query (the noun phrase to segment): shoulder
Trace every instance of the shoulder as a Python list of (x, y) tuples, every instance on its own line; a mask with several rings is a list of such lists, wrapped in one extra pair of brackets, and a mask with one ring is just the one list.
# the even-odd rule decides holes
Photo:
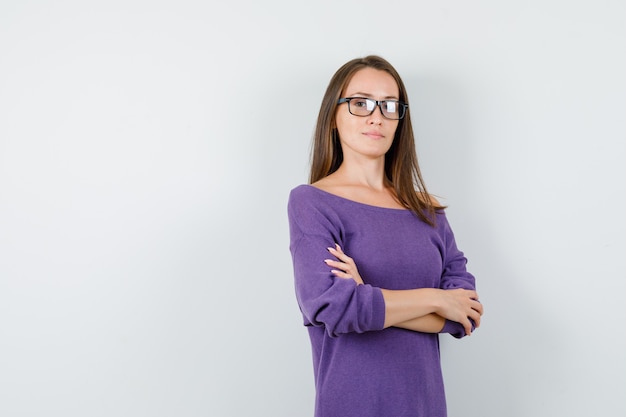
[(287, 207), (289, 221), (293, 229), (298, 229), (303, 232), (309, 234), (314, 234), (321, 233), (328, 230), (334, 230), (342, 224), (342, 215), (341, 211), (327, 193), (309, 184), (303, 184), (292, 189), (290, 193)]
[(309, 200), (315, 200), (314, 196), (316, 189), (312, 185), (306, 184), (301, 184), (291, 189), (289, 195), (289, 204), (302, 201)]
[(301, 184), (292, 189), (289, 194), (288, 203), (288, 210), (290, 215), (298, 214), (299, 215), (309, 211), (319, 204), (320, 200), (320, 190), (309, 184)]

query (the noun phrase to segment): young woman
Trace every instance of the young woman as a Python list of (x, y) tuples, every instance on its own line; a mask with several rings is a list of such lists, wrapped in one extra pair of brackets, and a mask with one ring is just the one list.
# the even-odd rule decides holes
[(441, 205), (428, 194), (418, 167), (406, 90), (398, 73), (387, 61), (375, 55), (348, 61), (332, 77), (322, 102), (314, 138), (310, 183), (294, 188), (289, 195), (288, 211), (297, 300), (311, 338), (316, 392), (315, 417), (446, 417), (445, 395), (440, 364), (438, 333), (449, 333), (456, 337), (468, 335), (479, 325), (483, 309), (476, 294), (474, 277), (466, 271), (466, 259), (457, 246)]

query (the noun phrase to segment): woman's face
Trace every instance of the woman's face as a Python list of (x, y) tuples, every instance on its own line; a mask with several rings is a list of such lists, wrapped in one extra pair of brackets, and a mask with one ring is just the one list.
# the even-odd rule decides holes
[[(336, 113), (336, 124), (345, 161), (355, 157), (373, 159), (384, 157), (392, 144), (399, 121), (384, 118), (378, 105), (370, 116), (355, 116), (349, 112), (348, 103), (343, 103), (338, 106)], [(399, 88), (393, 77), (387, 72), (371, 68), (365, 68), (355, 73), (343, 93), (341, 97), (359, 97), (370, 98), (374, 100), (399, 100)], [(355, 106), (354, 102), (350, 105)]]

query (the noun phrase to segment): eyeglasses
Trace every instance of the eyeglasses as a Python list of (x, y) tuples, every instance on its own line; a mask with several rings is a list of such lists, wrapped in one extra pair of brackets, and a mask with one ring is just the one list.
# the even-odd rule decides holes
[(405, 115), (408, 104), (402, 102), (397, 100), (383, 100), (379, 101), (367, 98), (359, 97), (347, 97), (338, 99), (337, 104), (348, 103), (348, 111), (353, 115), (363, 117), (373, 114), (377, 106), (379, 107), (383, 116), (388, 119), (395, 120), (401, 120)]

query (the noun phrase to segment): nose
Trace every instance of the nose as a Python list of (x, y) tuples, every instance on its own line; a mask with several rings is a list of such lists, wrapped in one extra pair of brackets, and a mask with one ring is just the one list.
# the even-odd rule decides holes
[(384, 117), (382, 113), (382, 111), (381, 104), (377, 104), (375, 109), (373, 113), (369, 116), (369, 119), (370, 123), (377, 124), (381, 124)]

